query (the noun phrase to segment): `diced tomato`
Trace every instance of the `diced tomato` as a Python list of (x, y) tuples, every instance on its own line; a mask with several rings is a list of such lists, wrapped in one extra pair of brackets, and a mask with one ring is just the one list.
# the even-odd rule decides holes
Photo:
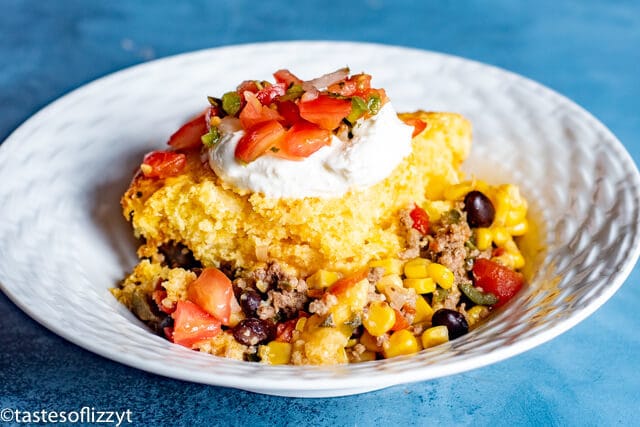
[(350, 77), (345, 80), (339, 82), (331, 85), (326, 89), (330, 92), (349, 97), (356, 96), (366, 97), (371, 89), (371, 76), (367, 74), (361, 73)]
[(156, 290), (152, 292), (152, 297), (154, 301), (160, 310), (168, 314), (174, 313), (175, 309), (175, 303), (168, 307), (163, 304), (163, 300), (167, 297), (167, 292), (163, 289), (159, 289), (161, 290)]
[(261, 122), (246, 130), (245, 134), (238, 143), (235, 150), (235, 157), (240, 160), (246, 163), (253, 161), (272, 148), (278, 148), (285, 136), (286, 132), (283, 126), (276, 120), (269, 120), (271, 121)]
[(520, 290), (523, 285), (524, 280), (522, 274), (512, 270), (507, 267), (487, 259), (480, 258), (475, 260), (473, 268), (474, 284), (484, 290), (482, 291), (492, 293), (498, 298), (498, 302), (493, 307), (500, 307), (508, 301)]
[(412, 136), (413, 137), (417, 136), (419, 134), (426, 128), (427, 124), (423, 120), (416, 118), (407, 118), (403, 120), (406, 124), (414, 127), (414, 130)]
[(282, 118), (282, 124), (285, 126), (291, 126), (297, 122), (301, 120), (299, 109), (295, 102), (291, 101), (284, 101), (280, 102), (277, 102), (277, 110)]
[(214, 317), (225, 325), (228, 325), (230, 319), (232, 298), (234, 297), (231, 280), (223, 273), (214, 267), (204, 268), (196, 280), (189, 284), (187, 291), (187, 299), (201, 307), (206, 312)]
[(406, 318), (399, 310), (395, 309), (393, 309), (395, 313), (395, 322), (391, 329), (393, 331), (397, 331), (408, 328), (410, 325), (409, 321)]
[(206, 119), (207, 113), (206, 111), (185, 124), (173, 134), (169, 139), (168, 144), (177, 150), (196, 148), (202, 145), (201, 137), (209, 131)]
[(145, 177), (150, 178), (158, 178), (162, 179), (177, 175), (186, 167), (186, 154), (172, 151), (155, 151), (147, 154), (144, 158), (140, 168)]
[(279, 342), (291, 342), (292, 336), (299, 318), (295, 319), (291, 319), (281, 323), (277, 323), (276, 336), (275, 340)]
[(286, 92), (286, 83), (277, 83), (272, 85), (265, 87), (256, 93), (256, 97), (263, 105), (267, 106), (271, 104), (276, 98), (285, 94)]
[(347, 290), (363, 280), (366, 279), (369, 273), (369, 268), (365, 268), (357, 272), (348, 276), (342, 278), (337, 281), (329, 287), (328, 292), (334, 295), (340, 295), (344, 294)]
[(316, 152), (321, 148), (331, 143), (331, 131), (321, 128), (317, 125), (303, 120), (301, 120), (296, 123), (287, 131), (283, 141), (280, 145), (281, 154), (289, 158), (305, 158)]
[(410, 216), (413, 222), (413, 228), (417, 230), (424, 235), (428, 234), (430, 222), (429, 217), (426, 211), (417, 205), (414, 205), (414, 208), (410, 212)]
[(221, 332), (221, 325), (220, 321), (212, 316), (197, 305), (190, 301), (178, 301), (176, 309), (172, 315), (174, 320), (173, 333), (173, 342), (191, 349), (197, 342), (215, 337)]
[(244, 99), (246, 100), (246, 104), (240, 113), (239, 117), (243, 128), (248, 129), (259, 123), (274, 120), (282, 120), (282, 119), (277, 110), (268, 107), (261, 104), (256, 95), (250, 92), (244, 92)]
[(277, 71), (273, 74), (275, 79), (279, 83), (284, 83), (287, 88), (295, 84), (302, 84), (302, 80), (297, 77), (288, 70), (282, 69)]
[(324, 94), (320, 94), (317, 98), (305, 102), (301, 101), (299, 107), (301, 117), (308, 121), (316, 124), (324, 129), (331, 130), (335, 129), (340, 123), (351, 111), (351, 101), (347, 99), (334, 98)]

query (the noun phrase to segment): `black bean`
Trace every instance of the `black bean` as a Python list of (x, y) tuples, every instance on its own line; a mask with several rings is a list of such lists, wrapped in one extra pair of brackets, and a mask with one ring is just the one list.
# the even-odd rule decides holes
[(262, 299), (259, 293), (252, 289), (247, 289), (241, 294), (239, 298), (239, 302), (241, 306), (243, 311), (247, 316), (252, 317), (256, 315), (256, 312), (261, 303)]
[(240, 343), (249, 346), (256, 345), (268, 340), (272, 334), (271, 327), (273, 325), (266, 321), (255, 318), (248, 318), (243, 320), (237, 325), (232, 330), (234, 338)]
[(439, 309), (432, 315), (432, 326), (447, 326), (450, 341), (468, 333), (469, 327), (465, 317), (460, 313), (456, 311), (448, 309)]
[(197, 260), (195, 258), (192, 252), (183, 244), (171, 241), (163, 244), (157, 249), (165, 256), (165, 264), (171, 268), (179, 268), (190, 269), (202, 267), (201, 263)]
[(467, 214), (467, 222), (470, 227), (488, 227), (492, 224), (495, 217), (495, 209), (489, 198), (480, 191), (471, 191), (464, 197), (464, 209)]

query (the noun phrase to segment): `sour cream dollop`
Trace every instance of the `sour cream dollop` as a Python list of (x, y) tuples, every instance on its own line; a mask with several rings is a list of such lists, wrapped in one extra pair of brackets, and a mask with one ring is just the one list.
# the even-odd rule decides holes
[(399, 119), (391, 103), (387, 102), (377, 114), (366, 120), (358, 121), (353, 129), (353, 138), (344, 141), (333, 134), (331, 145), (322, 148), (303, 160), (295, 161), (264, 155), (250, 163), (244, 164), (235, 158), (235, 148), (244, 134), (242, 129), (222, 129), (221, 141), (208, 151), (208, 161), (210, 166), (219, 177), (229, 185), (239, 190), (263, 193), (267, 196), (277, 198), (338, 197), (353, 189), (362, 189), (375, 184), (386, 178), (411, 151), (411, 144), (413, 127), (407, 125)]

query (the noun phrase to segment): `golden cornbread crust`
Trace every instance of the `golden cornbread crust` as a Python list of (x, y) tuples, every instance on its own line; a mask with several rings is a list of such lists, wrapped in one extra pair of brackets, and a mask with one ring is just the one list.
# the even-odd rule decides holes
[(162, 262), (158, 247), (164, 243), (177, 242), (187, 247), (204, 266), (218, 266), (231, 261), (235, 266), (250, 269), (268, 260), (274, 260), (294, 270), (300, 278), (322, 269), (347, 273), (360, 269), (372, 260), (398, 257), (407, 247), (407, 236), (398, 219), (398, 212), (413, 205), (441, 199), (445, 188), (461, 181), (459, 166), (469, 153), (471, 142), (471, 124), (459, 114), (418, 112), (399, 115), (404, 119), (410, 117), (419, 118), (427, 123), (427, 129), (414, 138), (412, 151), (388, 178), (366, 189), (354, 190), (340, 197), (292, 199), (269, 198), (261, 194), (244, 194), (225, 185), (211, 170), (197, 151), (187, 153), (187, 166), (182, 174), (163, 180), (146, 178), (138, 173), (121, 201), (124, 215), (132, 223), (135, 235), (145, 240), (138, 252), (139, 256)]

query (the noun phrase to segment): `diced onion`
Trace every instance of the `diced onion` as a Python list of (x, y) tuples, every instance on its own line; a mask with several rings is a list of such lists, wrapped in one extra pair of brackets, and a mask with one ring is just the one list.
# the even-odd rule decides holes
[[(348, 67), (344, 67), (332, 72), (306, 82), (314, 86), (315, 88), (320, 89), (326, 88), (331, 85), (347, 78), (350, 71)], [(304, 89), (304, 83), (303, 86)]]

